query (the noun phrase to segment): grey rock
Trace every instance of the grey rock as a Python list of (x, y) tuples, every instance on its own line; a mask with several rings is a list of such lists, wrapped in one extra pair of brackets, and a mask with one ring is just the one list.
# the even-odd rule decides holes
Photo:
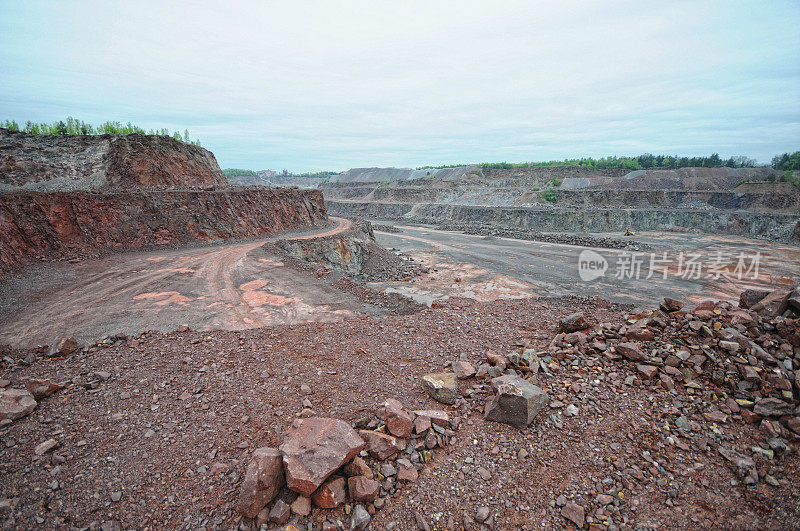
[(543, 390), (518, 376), (512, 374), (492, 379), (492, 386), (496, 392), (487, 402), (485, 412), (485, 419), (509, 424), (521, 429), (530, 424), (538, 413), (550, 400), (548, 395)]
[(457, 396), (457, 387), (454, 373), (443, 372), (441, 373), (433, 373), (423, 376), (422, 381), (423, 386), (428, 394), (433, 398), (438, 401), (445, 404), (451, 405), (455, 403)]

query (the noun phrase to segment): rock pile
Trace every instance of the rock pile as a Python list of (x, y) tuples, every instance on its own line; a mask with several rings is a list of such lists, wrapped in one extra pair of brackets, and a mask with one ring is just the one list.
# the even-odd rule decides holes
[[(584, 360), (599, 356), (632, 369), (624, 379), (624, 385), (639, 385), (674, 395), (676, 407), (668, 415), (675, 434), (669, 441), (678, 446), (683, 445), (682, 438), (703, 438), (706, 445), (717, 450), (728, 462), (745, 485), (755, 484), (762, 480), (771, 484), (775, 482), (766, 469), (757, 466), (754, 460), (731, 449), (734, 441), (726, 439), (715, 426), (730, 423), (756, 424), (764, 437), (763, 445), (752, 448), (755, 456), (772, 458), (780, 453), (790, 451), (790, 443), (800, 440), (800, 293), (791, 288), (769, 291), (747, 291), (742, 294), (738, 308), (731, 303), (707, 301), (687, 310), (680, 301), (665, 299), (658, 309), (632, 312), (623, 325), (602, 324), (582, 331), (560, 332), (551, 342), (548, 351), (541, 356), (558, 361), (560, 366), (579, 367)], [(716, 434), (706, 439), (702, 432)], [(574, 521), (574, 511), (566, 517)]]
[[(385, 504), (386, 498), (396, 493), (401, 484), (417, 482), (419, 472), (433, 456), (432, 451), (452, 442), (455, 436), (448, 413), (438, 410), (408, 411), (398, 400), (386, 399), (380, 416), (364, 417), (351, 426), (340, 419), (316, 417), (298, 419), (284, 435), (284, 442), (277, 448), (260, 448), (254, 451), (246, 468), (239, 495), (238, 510), (245, 517), (254, 519), (257, 528), (286, 524), (291, 515), (308, 516), (314, 506), (323, 509), (334, 509), (343, 505), (349, 518), (349, 529), (365, 529), (373, 513)], [(346, 524), (332, 517), (324, 522), (323, 529), (343, 529)]]

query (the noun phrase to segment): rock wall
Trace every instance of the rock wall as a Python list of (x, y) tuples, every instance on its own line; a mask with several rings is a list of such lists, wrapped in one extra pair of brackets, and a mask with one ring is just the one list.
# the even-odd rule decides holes
[(67, 259), (91, 256), (106, 252), (191, 242), (262, 236), (286, 229), (301, 228), (324, 223), (328, 218), (321, 193), (316, 190), (253, 188), (230, 188), (212, 191), (175, 189), (152, 191), (143, 190), (106, 193), (73, 192), (45, 193), (32, 192), (0, 194), (0, 273), (7, 272), (35, 259)]
[(699, 209), (613, 208), (522, 208), (416, 203), (353, 202), (326, 200), (327, 208), (332, 215), (401, 220), (405, 219), (436, 224), (442, 220), (461, 221), (477, 221), (508, 227), (545, 232), (618, 232), (627, 229), (661, 231), (679, 230), (740, 235), (786, 242), (798, 242), (800, 215), (781, 213), (765, 213), (712, 209)]
[(212, 152), (200, 147), (180, 142), (168, 136), (135, 134), (125, 135), (35, 135), (0, 129), (0, 191), (79, 191), (131, 189), (141, 187), (166, 186), (207, 187), (226, 186), (227, 182)]

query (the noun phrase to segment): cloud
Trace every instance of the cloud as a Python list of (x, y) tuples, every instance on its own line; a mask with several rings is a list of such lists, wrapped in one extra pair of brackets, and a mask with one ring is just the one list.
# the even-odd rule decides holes
[(689, 154), (745, 154), (766, 162), (773, 154), (799, 148), (800, 120), (800, 8), (793, 2), (496, 2), (233, 2), (204, 4), (173, 2), (25, 2), (0, 2), (0, 103), (5, 119), (50, 121), (70, 114), (90, 122), (131, 121), (148, 128), (189, 129), (227, 167), (310, 169), (344, 169), (354, 166), (387, 165), (405, 166), (489, 160), (540, 160), (584, 155), (637, 154), (644, 151)]

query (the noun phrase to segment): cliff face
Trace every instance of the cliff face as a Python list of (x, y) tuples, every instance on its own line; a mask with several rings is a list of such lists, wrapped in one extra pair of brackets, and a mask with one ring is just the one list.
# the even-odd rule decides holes
[(308, 227), (326, 222), (327, 215), (321, 192), (307, 190), (255, 188), (229, 188), (215, 191), (187, 190), (133, 191), (98, 194), (82, 192), (48, 194), (35, 192), (0, 194), (0, 273), (10, 271), (33, 259), (72, 258), (86, 257), (105, 252), (201, 241), (262, 236), (286, 229)]
[(227, 182), (212, 152), (200, 147), (183, 143), (166, 136), (133, 134), (129, 135), (34, 135), (0, 129), (0, 191), (103, 191), (158, 186), (180, 186), (201, 187), (226, 186)]

